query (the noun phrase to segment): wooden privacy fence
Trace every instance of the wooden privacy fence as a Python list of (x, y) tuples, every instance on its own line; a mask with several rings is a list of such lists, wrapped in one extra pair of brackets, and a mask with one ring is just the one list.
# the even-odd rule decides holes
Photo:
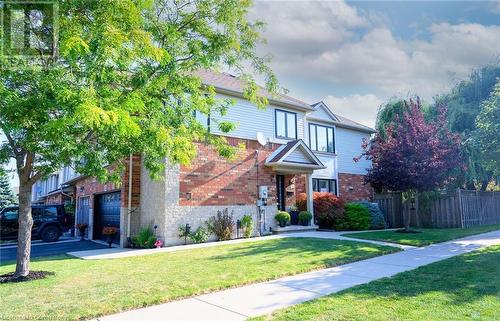
[(440, 194), (427, 201), (420, 194), (416, 202), (417, 211), (411, 211), (406, 204), (403, 203), (401, 193), (393, 193), (375, 194), (374, 201), (378, 203), (384, 214), (386, 221), (390, 227), (400, 227), (404, 225), (404, 215), (405, 211), (410, 211), (411, 223), (412, 226), (449, 228), (456, 227), (467, 227), (494, 224), (500, 224), (500, 192), (486, 192), (478, 191), (458, 190), (454, 192)]
[(390, 227), (400, 227), (404, 225), (402, 214), (402, 198), (401, 193), (386, 193), (382, 194), (374, 194), (374, 202), (378, 203), (384, 215), (385, 220), (389, 228)]

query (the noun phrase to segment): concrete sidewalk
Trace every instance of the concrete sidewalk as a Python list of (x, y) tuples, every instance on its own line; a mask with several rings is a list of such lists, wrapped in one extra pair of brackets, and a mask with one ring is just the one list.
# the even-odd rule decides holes
[(398, 247), (404, 250), (414, 248), (413, 246), (410, 246), (371, 240), (359, 239), (355, 239), (341, 236), (341, 234), (350, 233), (356, 233), (354, 232), (324, 232), (314, 231), (312, 232), (302, 232), (273, 235), (259, 237), (236, 239), (225, 241), (183, 245), (166, 247), (157, 249), (142, 249), (120, 248), (115, 248), (84, 251), (76, 251), (68, 252), (67, 254), (86, 260), (107, 259), (113, 259), (126, 257), (139, 256), (162, 253), (173, 252), (177, 251), (226, 245), (253, 242), (292, 237), (302, 237), (319, 238), (340, 240), (353, 241)]
[(267, 282), (250, 285), (150, 307), (139, 309), (99, 318), (100, 321), (131, 320), (240, 320), (269, 313), (275, 310), (283, 308), (333, 293), (378, 279), (390, 276), (441, 260), (492, 245), (500, 244), (500, 230), (473, 236), (420, 248), (415, 248), (400, 252), (327, 269), (297, 275)]

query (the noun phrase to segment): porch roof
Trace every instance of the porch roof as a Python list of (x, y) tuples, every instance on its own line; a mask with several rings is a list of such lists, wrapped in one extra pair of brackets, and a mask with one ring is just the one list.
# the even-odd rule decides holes
[(273, 168), (275, 171), (294, 174), (304, 174), (311, 173), (317, 169), (322, 169), (327, 168), (322, 163), (303, 141), (302, 139), (300, 139), (291, 141), (286, 144), (281, 146), (266, 159), (265, 165)]

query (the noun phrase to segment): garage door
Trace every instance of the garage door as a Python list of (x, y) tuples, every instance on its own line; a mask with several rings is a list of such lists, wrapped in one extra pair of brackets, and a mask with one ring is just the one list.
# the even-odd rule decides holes
[[(121, 203), (120, 192), (114, 192), (96, 196), (96, 210), (97, 228), (96, 233), (97, 238), (102, 238), (102, 229), (105, 227), (113, 227), (120, 228), (120, 207)], [(119, 242), (118, 237), (115, 237), (115, 242)]]

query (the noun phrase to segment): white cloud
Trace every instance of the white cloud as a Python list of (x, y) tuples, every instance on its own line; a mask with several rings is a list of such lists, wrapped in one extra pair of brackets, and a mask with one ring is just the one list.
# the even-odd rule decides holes
[(372, 94), (362, 95), (357, 94), (341, 97), (336, 97), (331, 95), (324, 98), (323, 101), (336, 113), (340, 115), (346, 116), (351, 119), (367, 126), (374, 127), (378, 108), (384, 101), (376, 95)]
[(387, 97), (395, 95), (406, 96), (410, 94), (418, 94), (428, 99), (447, 90), (459, 79), (465, 78), (473, 68), (496, 61), (500, 52), (500, 26), (493, 25), (436, 23), (428, 27), (426, 38), (398, 39), (381, 19), (373, 19), (371, 13), (359, 12), (355, 7), (342, 2), (289, 2), (259, 2), (256, 8), (256, 14), (268, 24), (265, 36), (268, 40), (268, 48), (275, 56), (272, 66), (280, 76), (308, 79), (320, 79), (329, 82), (333, 86), (368, 87), (381, 96)]
[(266, 22), (265, 38), (269, 40), (267, 49), (279, 59), (282, 55), (289, 55), (303, 57), (315, 56), (319, 52), (341, 43), (352, 37), (354, 29), (368, 26), (369, 22), (359, 14), (356, 8), (348, 5), (342, 1), (257, 1), (252, 12), (253, 17)]

